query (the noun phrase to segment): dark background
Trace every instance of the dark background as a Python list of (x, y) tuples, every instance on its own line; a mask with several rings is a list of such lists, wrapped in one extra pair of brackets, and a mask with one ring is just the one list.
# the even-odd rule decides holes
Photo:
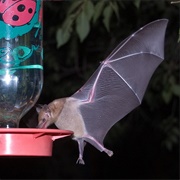
[[(92, 179), (90, 178), (112, 179), (179, 179), (179, 98), (180, 94), (179, 75), (179, 45), (178, 41), (179, 21), (179, 4), (171, 4), (170, 1), (156, 0), (112, 1), (101, 0), (92, 2), (95, 7), (99, 1), (104, 1), (104, 6), (101, 11), (99, 7), (93, 12), (99, 11), (99, 16), (96, 21), (92, 18), (88, 20), (89, 24), (89, 31), (86, 24), (78, 24), (76, 21), (78, 14), (83, 11), (82, 7), (86, 0), (82, 1), (71, 12), (70, 10), (77, 1), (44, 1), (44, 86), (40, 97), (37, 103), (46, 104), (57, 98), (69, 96), (81, 87), (103, 59), (115, 48), (118, 43), (144, 25), (156, 19), (165, 18), (169, 19), (166, 35), (165, 44), (165, 60), (157, 69), (150, 82), (141, 106), (138, 107), (125, 117), (112, 128), (107, 135), (104, 142), (105, 146), (114, 151), (114, 155), (110, 159), (105, 153), (101, 153), (89, 144), (85, 148), (84, 159), (86, 164), (84, 166), (75, 164), (78, 157), (78, 147), (76, 142), (72, 141), (70, 137), (54, 141), (52, 157), (0, 157), (0, 179), (5, 179), (9, 178), (14, 179), (47, 179), (64, 179), (68, 178), (73, 179)], [(20, 127), (24, 127), (26, 122), (30, 124), (32, 118), (38, 118), (34, 108), (22, 119)], [(64, 35), (69, 36), (68, 40), (64, 42), (56, 35), (58, 29), (64, 28)], [(68, 18), (72, 15), (76, 15), (75, 19), (71, 26), (65, 28), (64, 21), (69, 22)], [(80, 35), (76, 30), (77, 26), (84, 26)], [(109, 6), (113, 13), (108, 13), (104, 10)], [(81, 34), (86, 34), (83, 38)], [(35, 123), (29, 126), (35, 126)]]

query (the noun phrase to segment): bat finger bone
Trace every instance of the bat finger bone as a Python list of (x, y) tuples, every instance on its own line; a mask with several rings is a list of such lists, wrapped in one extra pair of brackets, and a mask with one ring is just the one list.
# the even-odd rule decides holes
[(105, 65), (109, 64), (109, 61), (105, 60), (103, 61), (100, 62), (100, 63)]

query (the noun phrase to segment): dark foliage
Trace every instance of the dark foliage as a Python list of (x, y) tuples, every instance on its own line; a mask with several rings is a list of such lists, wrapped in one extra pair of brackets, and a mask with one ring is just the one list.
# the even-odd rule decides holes
[(144, 179), (179, 179), (179, 98), (180, 94), (179, 75), (179, 45), (178, 41), (179, 23), (179, 4), (171, 4), (170, 1), (157, 0), (151, 0), (147, 1), (143, 0), (126, 1), (118, 0), (101, 0), (97, 1), (89, 0), (75, 0), (71, 1), (44, 1), (44, 85), (42, 93), (38, 103), (48, 103), (57, 98), (65, 96), (69, 96), (81, 87), (103, 59), (106, 57), (117, 44), (130, 34), (142, 26), (156, 19), (165, 18), (169, 19), (165, 43), (165, 60), (158, 68), (152, 78), (141, 106), (136, 109), (124, 118), (111, 129), (105, 140), (105, 146), (114, 151), (113, 157), (109, 158), (105, 153), (101, 153), (91, 146), (87, 145), (84, 156), (86, 164), (85, 166), (75, 164), (78, 154), (77, 144), (69, 138), (55, 141), (52, 158), (1, 158), (1, 173), (0, 178), (19, 178), (64, 179), (69, 178), (73, 179), (80, 178), (86, 179), (90, 178)]

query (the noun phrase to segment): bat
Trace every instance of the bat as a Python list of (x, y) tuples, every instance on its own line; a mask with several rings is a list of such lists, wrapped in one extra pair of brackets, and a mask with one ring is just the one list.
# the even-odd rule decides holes
[(112, 151), (104, 147), (103, 141), (110, 128), (135, 108), (140, 105), (151, 77), (155, 70), (164, 59), (164, 43), (165, 33), (168, 21), (167, 19), (159, 19), (148, 24), (141, 28), (133, 34), (128, 37), (117, 46), (112, 52), (100, 65), (85, 84), (75, 93), (69, 97), (57, 99), (46, 105), (36, 108), (38, 113), (38, 128), (46, 128), (53, 123), (60, 129), (72, 130), (74, 133), (72, 138), (78, 142), (79, 152), (77, 163), (84, 164), (83, 156), (84, 148), (87, 142), (96, 148), (101, 152), (105, 152), (110, 156), (114, 155)]

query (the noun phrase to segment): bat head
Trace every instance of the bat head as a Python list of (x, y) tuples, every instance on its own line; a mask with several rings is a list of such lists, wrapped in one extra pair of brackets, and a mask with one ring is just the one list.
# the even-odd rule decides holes
[(36, 111), (37, 111), (39, 115), (38, 116), (38, 126), (36, 127), (41, 128), (46, 128), (57, 121), (58, 120), (62, 110), (63, 110), (64, 105), (66, 100), (66, 98), (60, 98), (62, 99), (57, 99), (50, 103), (51, 104), (45, 105), (47, 104), (43, 105), (37, 105), (36, 107)]
[(46, 105), (40, 105), (40, 104), (36, 106), (36, 110), (38, 113), (39, 114), (38, 119), (38, 126), (36, 127), (40, 128), (44, 128), (42, 129), (46, 128), (53, 123), (52, 121), (51, 114), (51, 110), (48, 105), (44, 104)]

